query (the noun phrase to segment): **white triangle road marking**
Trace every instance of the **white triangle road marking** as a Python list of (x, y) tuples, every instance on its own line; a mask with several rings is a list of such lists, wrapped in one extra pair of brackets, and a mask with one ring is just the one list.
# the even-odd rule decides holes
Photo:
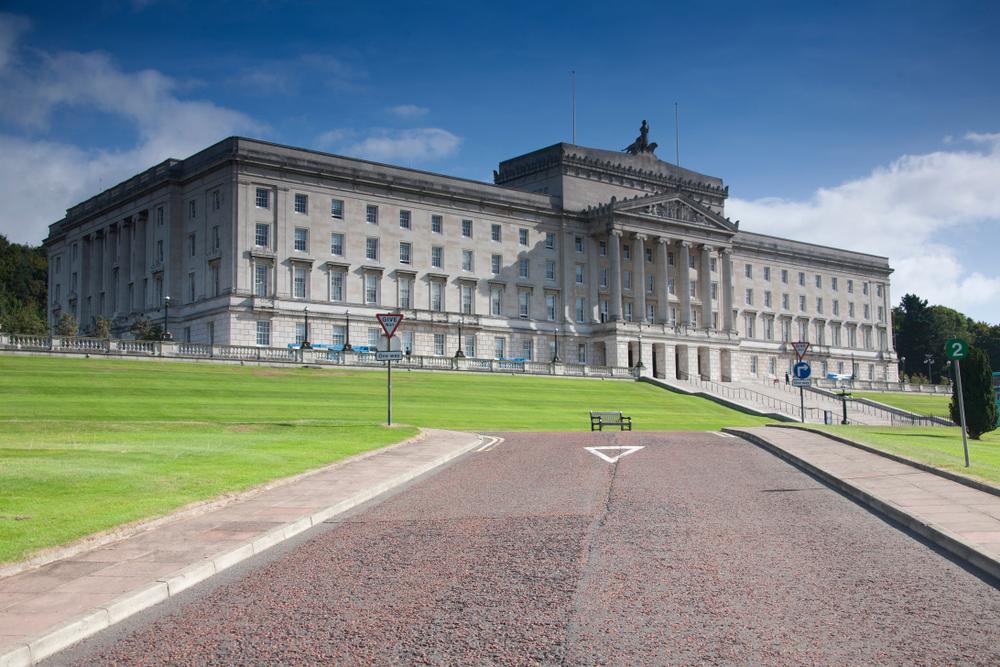
[[(623, 457), (633, 453), (643, 448), (645, 446), (600, 446), (598, 447), (585, 447), (586, 450), (609, 463), (614, 463)], [(619, 453), (613, 457), (606, 455), (602, 450), (615, 450)]]
[(720, 437), (727, 438), (736, 438), (733, 435), (717, 431), (707, 431), (710, 433)]

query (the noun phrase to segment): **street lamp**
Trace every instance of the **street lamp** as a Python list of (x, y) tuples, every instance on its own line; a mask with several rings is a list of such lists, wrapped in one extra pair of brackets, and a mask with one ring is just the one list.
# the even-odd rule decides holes
[(932, 365), (935, 359), (933, 354), (927, 353), (924, 361), (928, 368), (928, 383), (933, 385), (932, 372)]
[(462, 348), (462, 325), (464, 321), (464, 318), (460, 317), (458, 328), (458, 348), (454, 356), (456, 358), (464, 358), (465, 354)]
[(906, 356), (902, 356), (899, 358), (899, 362), (902, 367), (902, 373), (905, 378), (906, 372)]
[(345, 342), (342, 349), (345, 352), (352, 351), (352, 347), (350, 343), (350, 313), (348, 309), (345, 312), (346, 319), (345, 334)]
[(559, 331), (558, 327), (554, 331), (554, 353), (552, 359), (552, 363), (557, 363), (560, 361), (558, 353)]
[(168, 341), (171, 340), (171, 335), (168, 329), (168, 322), (169, 306), (171, 298), (169, 295), (164, 295), (164, 320), (163, 331), (160, 339)]
[(308, 305), (304, 307), (305, 326), (304, 329), (304, 338), (300, 344), (300, 349), (306, 350), (307, 349), (311, 349), (311, 344), (309, 341), (310, 336), (309, 323), (309, 309)]

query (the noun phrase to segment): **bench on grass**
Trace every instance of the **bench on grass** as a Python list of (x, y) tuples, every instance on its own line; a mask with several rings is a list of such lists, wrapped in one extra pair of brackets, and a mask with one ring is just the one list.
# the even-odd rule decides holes
[(621, 431), (632, 430), (632, 420), (631, 416), (625, 416), (621, 411), (590, 411), (591, 427), (591, 431), (597, 430), (602, 431), (604, 426), (619, 426)]

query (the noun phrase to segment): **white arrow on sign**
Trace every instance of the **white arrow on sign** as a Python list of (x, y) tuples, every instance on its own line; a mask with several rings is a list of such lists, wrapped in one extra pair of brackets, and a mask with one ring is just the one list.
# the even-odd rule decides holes
[[(642, 449), (645, 446), (600, 446), (598, 447), (585, 447), (585, 449), (595, 455), (609, 463), (614, 463), (623, 457)], [(619, 452), (614, 457), (610, 456), (606, 454), (601, 450), (613, 450)]]

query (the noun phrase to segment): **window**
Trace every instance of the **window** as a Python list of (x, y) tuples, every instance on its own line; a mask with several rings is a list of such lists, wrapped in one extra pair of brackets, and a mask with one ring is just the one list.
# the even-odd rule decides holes
[(212, 227), (212, 250), (219, 250), (221, 246), (220, 227), (216, 225)]
[(501, 337), (495, 337), (494, 341), (495, 357), (498, 359), (505, 359), (505, 338)]
[(366, 205), (366, 222), (369, 224), (378, 224), (378, 206), (369, 204), (370, 205)]
[(302, 342), (306, 340), (306, 330), (304, 322), (296, 322), (295, 325), (295, 337), (294, 335), (296, 345), (301, 345)]
[(545, 239), (545, 248), (551, 250), (555, 248), (555, 232), (546, 232)]
[(476, 338), (475, 334), (466, 334), (464, 342), (465, 349), (465, 353), (468, 357), (475, 358), (476, 356)]
[(648, 264), (653, 262), (653, 255), (652, 248), (648, 247), (644, 249), (645, 260)]
[(869, 284), (868, 282), (864, 282), (863, 284), (862, 282), (862, 291), (863, 295), (867, 296), (869, 293)]
[(751, 264), (745, 264), (745, 277), (749, 279), (753, 279), (753, 268)]
[(501, 226), (498, 224), (491, 224), (491, 240), (495, 242), (501, 242)]
[(442, 233), (443, 223), (443, 216), (439, 215), (431, 215), (431, 229), (432, 233)]
[(527, 246), (529, 242), (528, 241), (528, 230), (523, 228), (518, 230), (519, 236), (519, 244), (522, 245)]
[(467, 282), (463, 282), (460, 287), (461, 307), (461, 312), (464, 314), (473, 314), (473, 286)]
[(378, 293), (379, 287), (380, 277), (377, 273), (371, 272), (366, 273), (364, 278), (365, 292), (365, 304), (377, 304), (379, 301), (379, 297)]
[(745, 290), (745, 301), (746, 305), (753, 305), (753, 290), (749, 288)]
[(824, 313), (823, 312), (823, 300), (820, 296), (816, 300), (816, 312), (820, 314)]
[(674, 266), (675, 262), (674, 253), (672, 252), (668, 252), (668, 266)]
[(403, 276), (399, 280), (399, 307), (403, 309), (408, 309), (412, 308), (413, 282), (411, 278)]
[(194, 219), (196, 216), (196, 200), (189, 200), (189, 218)]
[(854, 303), (849, 301), (848, 306), (848, 316), (852, 318), (855, 317), (855, 312)]
[(864, 319), (870, 319), (870, 305), (868, 304), (864, 304), (863, 307)]
[(798, 275), (798, 284), (801, 286), (805, 286), (805, 273), (803, 272), (799, 272)]
[(799, 298), (799, 309), (802, 313), (806, 311), (806, 298), (804, 295), (800, 295)]
[(625, 302), (624, 307), (624, 319), (630, 323), (633, 319), (633, 305), (631, 301)]
[(529, 316), (530, 300), (530, 291), (526, 290), (520, 290), (518, 294), (518, 313), (521, 318), (526, 318)]
[(308, 195), (297, 193), (294, 196), (294, 212), (300, 214), (307, 214), (308, 210)]
[(579, 343), (577, 347), (577, 363), (582, 364), (586, 364), (587, 360), (586, 349), (587, 349), (586, 344)]
[(808, 332), (808, 321), (804, 319), (798, 321), (798, 332), (799, 340), (805, 342), (809, 341)]
[(586, 321), (586, 302), (585, 298), (581, 297), (576, 297), (576, 321), (581, 323)]
[[(164, 220), (164, 206), (158, 206), (156, 212), (156, 216), (157, 226), (159, 227), (163, 226)], [(74, 251), (73, 258), (76, 259), (76, 255), (75, 244), (74, 245)]]
[(55, 259), (55, 266), (54, 270), (56, 274), (61, 272), (61, 256), (56, 256)]
[(847, 292), (849, 293), (853, 293), (853, 280), (848, 278), (847, 283)]
[(436, 333), (433, 335), (434, 345), (434, 354), (438, 356), (444, 356), (445, 352), (445, 335), (442, 333)]
[(691, 280), (689, 286), (690, 297), (697, 297), (697, 286), (698, 284), (697, 280)]
[(222, 201), (220, 190), (216, 190), (212, 192), (213, 210), (220, 210)]
[(473, 232), (473, 220), (463, 219), (461, 222), (461, 226), (462, 236), (468, 238), (472, 238)]
[(270, 226), (267, 224), (261, 224), (257, 223), (255, 227), (255, 246), (263, 248), (269, 247), (269, 234)]
[(256, 338), (258, 346), (270, 346), (271, 327), (270, 322), (264, 321), (258, 321), (256, 324)]
[(369, 347), (377, 347), (381, 333), (381, 329), (378, 327), (368, 327), (367, 330), (367, 343)]
[(294, 233), (294, 249), (297, 251), (306, 252), (308, 245), (308, 230), (304, 228), (295, 228)]
[(605, 289), (608, 285), (608, 267), (601, 267), (600, 271), (599, 280), (599, 286)]
[(851, 326), (847, 328), (848, 347), (855, 348), (857, 345), (856, 327)]
[(691, 270), (695, 268), (695, 256), (690, 254), (689, 253), (688, 262), (688, 266)]
[(437, 246), (431, 247), (431, 263), (432, 267), (437, 268), (443, 268), (443, 247)]
[(331, 199), (331, 217), (337, 219), (343, 219), (344, 215), (344, 204), (343, 200), (337, 199)]
[(293, 270), (293, 298), (300, 299), (306, 299), (306, 268), (301, 266), (296, 266)]
[(624, 260), (631, 260), (631, 252), (630, 245), (624, 244), (622, 247), (623, 255)]
[(816, 288), (822, 288), (822, 276), (816, 273), (815, 278), (815, 284)]
[(399, 247), (399, 263), (408, 265), (411, 264), (411, 253), (412, 247), (409, 242), (400, 242)]
[(622, 272), (622, 277), (623, 289), (627, 290), (631, 290), (632, 286), (632, 272), (627, 270)]
[(772, 293), (769, 291), (765, 291), (764, 296), (764, 305), (767, 309), (772, 307)]
[(163, 240), (157, 240), (156, 245), (156, 253), (157, 261), (161, 263), (164, 261), (164, 247)]
[(885, 310), (883, 306), (878, 306), (878, 321), (881, 322), (885, 322)]
[(191, 232), (188, 236), (189, 255), (193, 257), (196, 255), (196, 234)]
[(672, 295), (676, 295), (676, 286), (674, 278), (668, 278), (667, 284), (668, 294)]
[(519, 272), (519, 276), (526, 279), (529, 278), (529, 263), (527, 258), (520, 258), (518, 261)]
[[(710, 257), (710, 272), (717, 272), (717, 257)], [(765, 276), (769, 276), (769, 267), (765, 271)]]
[(608, 321), (609, 315), (609, 305), (607, 300), (602, 300), (599, 304), (599, 316), (600, 322), (604, 322)]
[(774, 321), (772, 317), (767, 317), (763, 319), (764, 340), (773, 340), (773, 325)]
[(764, 280), (769, 282), (771, 279), (771, 267), (767, 266), (763, 267), (763, 276)]
[[(712, 300), (718, 300), (718, 289), (719, 283), (713, 281), (710, 285), (710, 295)], [(768, 295), (771, 293), (765, 293), (766, 301), (770, 301)]]
[(654, 290), (655, 277), (652, 275), (646, 275), (646, 289), (647, 293), (652, 293)]
[(551, 293), (545, 294), (546, 314), (548, 321), (555, 321), (557, 313), (557, 295)]
[(832, 311), (833, 315), (839, 315), (839, 301), (837, 300), (833, 300), (832, 303)]
[(331, 240), (330, 251), (332, 255), (339, 256), (343, 256), (344, 252), (344, 235), (340, 233), (331, 233)]
[(211, 296), (218, 296), (220, 292), (220, 268), (218, 262), (213, 262), (209, 267), (209, 277), (211, 289)]
[(473, 251), (469, 250), (462, 250), (462, 270), (470, 272), (474, 270), (473, 255)]
[(269, 293), (269, 266), (262, 264), (257, 264), (255, 267), (255, 274), (254, 295), (260, 297), (266, 297)]
[(782, 269), (781, 272), (781, 281), (784, 285), (788, 283), (788, 272), (786, 269)]
[(876, 296), (880, 298), (883, 296), (883, 285), (881, 284), (877, 284), (876, 287)]
[(787, 342), (791, 342), (791, 336), (790, 332), (791, 328), (791, 321), (787, 318), (781, 320), (781, 333), (782, 341)]
[(831, 277), (831, 289), (834, 291), (838, 291), (838, 278), (836, 277)]
[(606, 256), (607, 254), (607, 242), (603, 240), (599, 242), (599, 255), (602, 256)]
[(492, 286), (490, 294), (490, 311), (492, 315), (498, 316), (502, 314), (502, 288), (498, 286)]
[(400, 210), (399, 215), (399, 222), (400, 228), (405, 229), (411, 229), (411, 211), (407, 210)]
[[(270, 191), (267, 189), (258, 187), (256, 190), (256, 194), (255, 203), (257, 208), (261, 208), (268, 209), (270, 205)], [(158, 210), (162, 212), (162, 207)]]
[(344, 301), (344, 272), (339, 270), (331, 271), (330, 278), (331, 276), (330, 297), (331, 301)]
[(584, 247), (583, 238), (579, 236), (574, 236), (574, 245), (576, 253), (584, 253)]
[(526, 338), (522, 340), (522, 358), (528, 361), (533, 361), (533, 340)]
[(430, 283), (430, 309), (433, 311), (443, 311), (443, 282), (435, 280)]
[(769, 374), (774, 375), (776, 374), (776, 360), (774, 357), (770, 357), (768, 361), (768, 370)]
[(555, 280), (556, 265), (554, 261), (547, 260), (545, 266), (545, 274), (546, 280)]
[(368, 237), (366, 240), (366, 259), (372, 261), (378, 261), (379, 255), (379, 239), (376, 237)]
[(495, 276), (501, 273), (502, 256), (498, 254), (493, 254), (491, 257), (491, 271)]
[(834, 346), (839, 347), (841, 343), (840, 331), (841, 331), (839, 324), (831, 325), (831, 344)]
[(789, 302), (790, 296), (786, 293), (782, 293), (782, 310), (790, 310), (790, 300)]
[(188, 275), (188, 302), (195, 302), (195, 274), (191, 271)]
[(814, 326), (815, 342), (818, 345), (825, 345), (825, 324), (822, 322), (815, 322)]

